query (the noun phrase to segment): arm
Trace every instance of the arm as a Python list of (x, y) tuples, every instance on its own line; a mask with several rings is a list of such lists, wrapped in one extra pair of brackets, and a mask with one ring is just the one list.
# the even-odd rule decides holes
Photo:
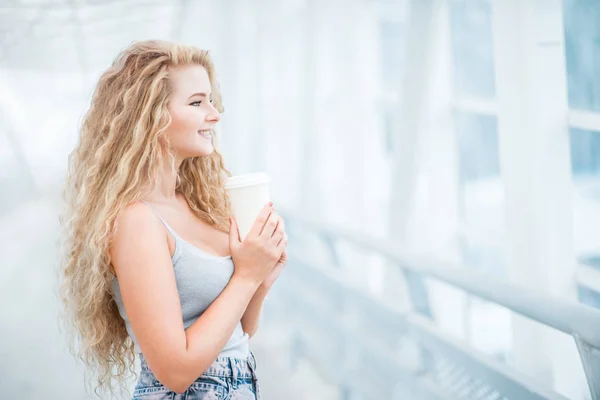
[(231, 336), (259, 285), (260, 281), (234, 275), (225, 289), (200, 318), (185, 331), (183, 326), (181, 311), (165, 228), (149, 209), (142, 204), (134, 204), (123, 211), (117, 220), (117, 229), (114, 234), (110, 252), (112, 265), (118, 278), (126, 311), (142, 351), (157, 379), (175, 392), (183, 392), (212, 364)]
[[(273, 284), (274, 284), (287, 262), (287, 250), (285, 250), (280, 259), (264, 281), (261, 284), (251, 300), (243, 316), (241, 321), (244, 332), (248, 334), (250, 338), (255, 334), (258, 329), (261, 314), (264, 301)], [(284, 237), (284, 245), (287, 245), (287, 236)], [(283, 220), (279, 221), (283, 226)]]
[(244, 332), (248, 334), (250, 338), (255, 334), (258, 329), (260, 318), (262, 311), (264, 300), (269, 290), (269, 288), (261, 284), (250, 301), (248, 306), (242, 317), (241, 321)]

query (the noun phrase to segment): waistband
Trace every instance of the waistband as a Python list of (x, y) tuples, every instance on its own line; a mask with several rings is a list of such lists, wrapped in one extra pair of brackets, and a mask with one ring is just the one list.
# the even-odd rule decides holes
[[(227, 357), (218, 357), (202, 375), (203, 376), (209, 376), (225, 378), (242, 379), (247, 378), (257, 380), (256, 369), (256, 360), (252, 351), (249, 351), (249, 355), (246, 359)], [(139, 354), (140, 358), (142, 372), (153, 374), (142, 354)]]

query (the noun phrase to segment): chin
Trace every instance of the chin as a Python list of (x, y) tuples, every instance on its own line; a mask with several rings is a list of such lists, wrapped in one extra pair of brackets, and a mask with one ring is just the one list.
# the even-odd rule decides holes
[(194, 153), (193, 157), (201, 157), (210, 156), (214, 151), (214, 147), (211, 146), (206, 148), (196, 150)]
[(177, 152), (177, 154), (181, 154), (184, 159), (189, 158), (193, 158), (210, 156), (214, 151), (214, 148), (210, 147), (212, 148), (207, 148), (197, 149), (199, 148), (192, 149), (188, 148), (183, 151)]

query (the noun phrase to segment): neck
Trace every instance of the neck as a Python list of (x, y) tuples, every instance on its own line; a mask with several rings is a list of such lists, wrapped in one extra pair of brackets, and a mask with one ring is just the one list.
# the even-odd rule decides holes
[(176, 174), (183, 160), (176, 158), (174, 167), (169, 163), (166, 164), (160, 174), (158, 183), (148, 194), (148, 200), (157, 203), (165, 203), (176, 199), (176, 187), (177, 179)]

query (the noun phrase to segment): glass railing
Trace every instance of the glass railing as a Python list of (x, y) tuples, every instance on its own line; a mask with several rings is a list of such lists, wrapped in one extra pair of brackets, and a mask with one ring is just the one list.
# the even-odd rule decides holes
[[(347, 398), (384, 399), (566, 399), (547, 382), (542, 382), (442, 331), (434, 320), (424, 279), (432, 279), (443, 282), (469, 294), (504, 307), (541, 324), (572, 336), (576, 344), (592, 399), (600, 399), (600, 310), (518, 286), (498, 277), (443, 264), (414, 254), (407, 254), (380, 239), (329, 228), (288, 213), (283, 213), (290, 238), (290, 263), (274, 290), (275, 301), (294, 336), (292, 355), (309, 359), (328, 381), (335, 382)], [(411, 305), (405, 312), (395, 309), (344, 279), (344, 267), (336, 248), (342, 244), (380, 255), (404, 272)], [(296, 244), (306, 237), (317, 238), (330, 253), (327, 262), (313, 252)]]

